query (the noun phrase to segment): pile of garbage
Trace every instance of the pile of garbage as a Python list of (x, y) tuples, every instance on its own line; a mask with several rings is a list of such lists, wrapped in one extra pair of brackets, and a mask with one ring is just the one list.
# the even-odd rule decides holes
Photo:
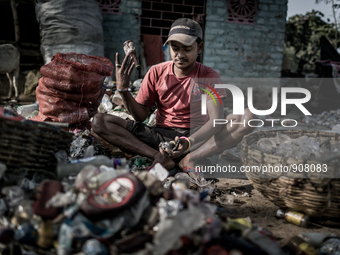
[(329, 138), (321, 142), (320, 137), (314, 138), (306, 136), (302, 136), (295, 139), (293, 139), (286, 135), (278, 132), (276, 137), (270, 138), (263, 138), (251, 146), (260, 150), (260, 151), (278, 156), (289, 157), (296, 159), (305, 160), (320, 160), (330, 155), (336, 155), (340, 153), (340, 143), (331, 142), (331, 139)]
[[(13, 186), (8, 186), (1, 189), (0, 209), (0, 254), (89, 254), (93, 255), (112, 254), (156, 254), (291, 254), (288, 250), (299, 253), (301, 243), (317, 254), (316, 248), (319, 247), (320, 254), (330, 254), (340, 244), (340, 240), (333, 235), (320, 237), (301, 235), (292, 238), (287, 247), (281, 248), (270, 231), (251, 221), (250, 217), (234, 219), (218, 216), (218, 212), (225, 210), (209, 202), (215, 187), (212, 182), (199, 175), (193, 178), (182, 172), (169, 177), (169, 172), (158, 163), (148, 171), (131, 171), (128, 161), (124, 158), (111, 159), (102, 155), (69, 162), (60, 162), (57, 170), (58, 180), (53, 180), (37, 172), (32, 179), (26, 179)], [(218, 202), (223, 205), (233, 204), (233, 195), (228, 195)], [(6, 175), (6, 166), (0, 163), (0, 179)], [(320, 240), (314, 246), (309, 242), (316, 239)]]
[(311, 116), (304, 116), (302, 119), (303, 122), (309, 124), (313, 125), (317, 125), (324, 126), (331, 129), (336, 125), (340, 123), (340, 109), (335, 110), (325, 111), (320, 114), (314, 114)]

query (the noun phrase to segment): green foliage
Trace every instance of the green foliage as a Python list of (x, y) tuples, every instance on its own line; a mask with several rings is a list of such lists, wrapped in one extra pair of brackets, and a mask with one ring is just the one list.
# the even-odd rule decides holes
[(331, 43), (335, 42), (335, 37), (336, 29), (333, 23), (329, 24), (321, 19), (325, 16), (319, 11), (312, 10), (312, 12), (308, 12), (304, 15), (295, 15), (289, 18), (286, 24), (285, 43), (285, 52), (290, 53), (289, 59), (295, 58), (294, 54), (298, 57), (310, 62), (314, 62), (320, 58), (320, 37), (324, 35)]

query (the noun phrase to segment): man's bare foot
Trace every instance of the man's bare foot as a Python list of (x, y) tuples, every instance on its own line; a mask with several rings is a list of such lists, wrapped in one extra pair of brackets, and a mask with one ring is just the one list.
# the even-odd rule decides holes
[(178, 164), (178, 166), (182, 169), (184, 169), (186, 167), (190, 167), (194, 168), (195, 166), (194, 162), (191, 160), (190, 159), (190, 153), (188, 153)]
[(162, 164), (167, 170), (170, 170), (174, 168), (175, 167), (175, 163), (170, 157), (163, 155), (159, 152), (155, 154), (153, 164), (152, 162), (152, 166), (158, 163)]
[[(190, 153), (186, 155), (179, 163), (180, 164), (178, 164), (181, 169), (183, 169), (187, 167), (189, 167), (193, 169), (195, 169), (195, 165), (193, 161), (191, 160), (190, 159)], [(189, 173), (188, 171), (188, 175), (193, 178), (195, 179), (196, 178), (198, 174), (194, 171), (190, 171)]]

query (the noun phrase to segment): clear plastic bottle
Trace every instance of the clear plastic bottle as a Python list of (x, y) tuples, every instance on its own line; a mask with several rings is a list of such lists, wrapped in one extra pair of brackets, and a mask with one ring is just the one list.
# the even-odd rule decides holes
[(70, 175), (77, 175), (85, 166), (90, 165), (98, 166), (105, 165), (111, 167), (115, 166), (114, 165), (114, 160), (107, 157), (103, 155), (102, 155), (91, 157), (75, 160), (68, 163), (59, 163), (57, 167), (57, 175), (59, 180), (61, 180), (66, 177)]

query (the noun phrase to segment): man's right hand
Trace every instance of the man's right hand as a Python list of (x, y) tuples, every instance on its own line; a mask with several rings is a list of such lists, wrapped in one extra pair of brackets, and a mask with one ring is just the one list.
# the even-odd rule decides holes
[(129, 87), (130, 79), (131, 74), (134, 68), (134, 63), (130, 58), (130, 54), (127, 54), (124, 59), (121, 65), (119, 59), (119, 54), (117, 51), (116, 56), (115, 62), (116, 70), (116, 85), (117, 89), (126, 89)]

